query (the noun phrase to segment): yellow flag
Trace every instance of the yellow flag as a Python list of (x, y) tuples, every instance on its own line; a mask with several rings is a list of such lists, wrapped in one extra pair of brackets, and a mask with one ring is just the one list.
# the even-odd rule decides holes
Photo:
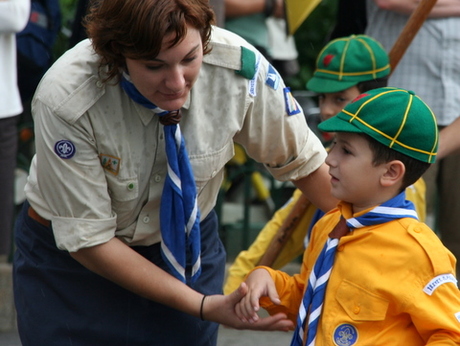
[(286, 20), (288, 27), (289, 34), (293, 35), (303, 22), (311, 13), (317, 6), (322, 0), (285, 0), (285, 4)]

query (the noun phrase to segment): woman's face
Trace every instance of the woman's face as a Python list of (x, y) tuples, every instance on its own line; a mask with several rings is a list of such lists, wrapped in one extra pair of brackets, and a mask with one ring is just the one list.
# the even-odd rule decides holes
[(181, 108), (186, 101), (189, 93), (198, 76), (202, 64), (203, 56), (203, 50), (200, 32), (196, 29), (189, 26), (187, 32), (186, 37), (176, 46), (168, 48), (168, 43), (172, 36), (166, 36), (163, 41), (162, 48), (158, 55), (150, 60), (135, 60), (126, 58), (126, 63), (128, 72), (133, 83), (141, 94), (157, 106), (165, 110), (173, 111)]

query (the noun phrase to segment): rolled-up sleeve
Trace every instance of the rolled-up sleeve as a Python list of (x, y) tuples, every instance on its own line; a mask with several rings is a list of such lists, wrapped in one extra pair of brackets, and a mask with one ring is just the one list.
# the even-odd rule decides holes
[[(58, 248), (70, 251), (75, 251), (83, 247), (93, 246), (108, 241), (114, 236), (116, 228), (116, 215), (112, 214), (109, 192), (105, 175), (95, 148), (96, 144), (90, 135), (91, 127), (87, 120), (83, 115), (71, 126), (62, 119), (54, 114), (52, 110), (39, 100), (34, 103), (35, 122), (37, 157), (36, 163), (38, 185), (51, 215), (43, 215), (52, 221), (53, 229)], [(67, 157), (60, 157), (56, 152), (55, 147), (59, 141), (63, 141), (74, 150), (74, 155)]]

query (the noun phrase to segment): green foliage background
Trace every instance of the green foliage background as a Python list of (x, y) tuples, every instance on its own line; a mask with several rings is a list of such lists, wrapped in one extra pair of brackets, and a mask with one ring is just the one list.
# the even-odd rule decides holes
[[(287, 83), (294, 90), (305, 90), (305, 84), (312, 75), (314, 69), (316, 57), (321, 49), (326, 43), (335, 23), (337, 4), (338, 0), (322, 0), (318, 6), (304, 22), (297, 31), (294, 36), (299, 54), (300, 71), (298, 75), (290, 79)], [(68, 46), (68, 39), (71, 33), (71, 29), (74, 17), (77, 0), (60, 0), (62, 16), (62, 29), (55, 47), (55, 59), (67, 50)]]

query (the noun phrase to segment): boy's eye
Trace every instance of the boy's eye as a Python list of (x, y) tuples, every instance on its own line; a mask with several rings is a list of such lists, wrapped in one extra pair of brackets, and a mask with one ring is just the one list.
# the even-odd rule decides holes
[(346, 154), (351, 154), (351, 150), (350, 152), (346, 147), (342, 147), (342, 151)]

